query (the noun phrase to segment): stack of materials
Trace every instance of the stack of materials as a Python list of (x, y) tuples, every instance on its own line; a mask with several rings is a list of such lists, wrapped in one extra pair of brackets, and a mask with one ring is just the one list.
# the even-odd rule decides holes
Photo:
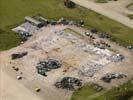
[(91, 65), (87, 66), (89, 67), (86, 66), (82, 68), (79, 72), (79, 75), (82, 75), (88, 77), (93, 77), (96, 72), (100, 70), (103, 66), (104, 65), (98, 64), (93, 64)]
[(57, 88), (61, 88), (70, 90), (74, 90), (78, 88), (82, 85), (81, 80), (78, 79), (73, 77), (65, 77), (60, 81), (55, 83), (55, 85)]
[(60, 62), (54, 59), (49, 59), (47, 60), (41, 61), (38, 63), (36, 68), (37, 68), (38, 73), (44, 76), (47, 76), (46, 73), (47, 72), (51, 70), (52, 69), (56, 69), (61, 67), (61, 66)]
[(120, 79), (128, 76), (124, 75), (126, 74), (118, 73), (107, 73), (106, 75), (101, 78), (101, 80), (102, 80), (107, 83), (110, 83), (112, 79)]
[(124, 56), (120, 54), (115, 54), (117, 55), (114, 55), (108, 58), (108, 60), (112, 60), (110, 61), (117, 62), (122, 61), (125, 57)]

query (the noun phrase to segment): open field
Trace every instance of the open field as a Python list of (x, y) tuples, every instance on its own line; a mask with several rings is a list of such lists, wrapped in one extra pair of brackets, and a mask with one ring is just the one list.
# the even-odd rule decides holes
[(5, 50), (18, 45), (20, 43), (20, 39), (18, 35), (10, 30), (12, 28), (23, 21), (24, 17), (28, 15), (33, 16), (39, 14), (43, 15), (45, 18), (56, 19), (61, 17), (65, 17), (65, 18), (77, 20), (82, 19), (85, 21), (85, 27), (90, 28), (94, 27), (98, 29), (99, 31), (111, 33), (115, 40), (124, 45), (126, 45), (133, 44), (133, 29), (127, 27), (117, 22), (110, 19), (85, 8), (77, 6), (76, 8), (72, 9), (65, 8), (63, 5), (63, 1), (61, 0), (37, 0), (39, 1), (33, 0), (0, 0), (0, 42), (0, 50)]
[(132, 100), (133, 98), (133, 93), (132, 95), (133, 91), (133, 85), (132, 87), (133, 83), (132, 83), (133, 81), (133, 80), (132, 80), (118, 87), (114, 87), (114, 88), (108, 91), (107, 90), (103, 90), (99, 92), (97, 92), (93, 85), (88, 86), (90, 85), (85, 86), (78, 90), (74, 92), (71, 98), (71, 100)]

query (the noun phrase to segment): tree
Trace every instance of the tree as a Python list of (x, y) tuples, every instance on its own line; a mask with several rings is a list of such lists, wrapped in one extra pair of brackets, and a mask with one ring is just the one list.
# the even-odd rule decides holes
[(74, 8), (76, 4), (73, 2), (69, 0), (64, 0), (64, 5), (69, 8)]

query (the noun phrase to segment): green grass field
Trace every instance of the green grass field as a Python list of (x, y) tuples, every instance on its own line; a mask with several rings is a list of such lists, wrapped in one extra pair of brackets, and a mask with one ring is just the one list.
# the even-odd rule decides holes
[(71, 100), (90, 100), (97, 97), (97, 95), (103, 94), (104, 92), (104, 90), (103, 90), (99, 92), (95, 89), (95, 85), (93, 84), (89, 84), (85, 86), (83, 86), (83, 87), (79, 89), (74, 92), (71, 98)]
[(74, 92), (71, 98), (71, 100), (133, 100), (133, 80), (132, 82), (130, 81), (116, 88), (114, 88), (110, 90), (106, 91), (108, 90), (105, 90), (105, 89), (99, 92), (97, 92), (95, 88), (93, 87), (95, 86), (90, 85), (89, 87), (88, 85), (83, 87), (80, 89)]
[(85, 27), (90, 28), (94, 27), (98, 29), (100, 31), (107, 32), (113, 35), (113, 40), (117, 41), (122, 44), (124, 45), (133, 44), (133, 29), (131, 29), (117, 22), (110, 19), (85, 8), (77, 6), (77, 7), (73, 9), (69, 9), (63, 6), (63, 0), (0, 0), (0, 50), (5, 50), (13, 47), (16, 46), (20, 43), (20, 39), (18, 35), (10, 30), (14, 27), (17, 25), (18, 25), (24, 21), (24, 17), (27, 16), (33, 16), (39, 14), (43, 15), (46, 18), (52, 19), (57, 19), (61, 17), (64, 17), (70, 19), (76, 20), (83, 19), (85, 22)]

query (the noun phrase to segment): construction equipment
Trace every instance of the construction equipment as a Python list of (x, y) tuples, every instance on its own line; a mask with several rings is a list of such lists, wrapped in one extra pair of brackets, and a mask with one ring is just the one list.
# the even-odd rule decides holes
[(41, 88), (37, 87), (35, 89), (36, 92), (40, 92), (41, 90)]
[(96, 28), (94, 28), (90, 30), (92, 33), (97, 33), (98, 32)]
[(19, 30), (18, 32), (22, 40), (23, 41), (27, 41), (30, 36), (31, 38), (31, 34), (30, 33), (25, 31)]
[(18, 75), (17, 78), (19, 80), (23, 79), (21, 78), (23, 77)]
[(16, 71), (19, 71), (19, 68), (14, 66), (11, 67)]
[(13, 60), (24, 57), (25, 56), (29, 53), (27, 52), (23, 52), (21, 53), (15, 53), (11, 55), (12, 60)]
[(133, 51), (133, 46), (127, 46), (127, 48), (131, 51)]

